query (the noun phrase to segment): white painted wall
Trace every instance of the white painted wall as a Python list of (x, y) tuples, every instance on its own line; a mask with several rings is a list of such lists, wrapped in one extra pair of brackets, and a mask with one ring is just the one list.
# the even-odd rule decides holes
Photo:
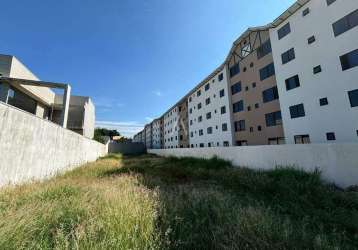
[(179, 111), (177, 106), (168, 111), (164, 116), (164, 148), (175, 148), (179, 147)]
[[(230, 118), (230, 110), (228, 84), (226, 70), (224, 69), (200, 87), (201, 95), (197, 96), (198, 90), (190, 96), (188, 102), (189, 128), (189, 145), (195, 147), (199, 147), (202, 142), (206, 148), (207, 147), (209, 142), (212, 147), (223, 146), (223, 142), (226, 141), (232, 146), (232, 132)], [(212, 127), (213, 134), (207, 134), (207, 127)], [(226, 113), (221, 115), (221, 107), (226, 106)], [(227, 123), (227, 131), (222, 131), (222, 124)], [(223, 81), (219, 81), (218, 76), (222, 73), (224, 77)], [(211, 119), (207, 119), (206, 114), (211, 111)], [(210, 97), (210, 104), (206, 106), (206, 99)], [(219, 93), (223, 89), (225, 94), (222, 98)], [(209, 90), (205, 91), (205, 85), (209, 84), (210, 86)], [(199, 130), (202, 129), (204, 134), (199, 137)], [(199, 116), (202, 116), (202, 122), (197, 121)], [(198, 110), (198, 103), (201, 103), (202, 108)]]
[[(336, 136), (336, 142), (358, 142), (357, 132), (358, 128), (358, 108), (351, 108), (347, 92), (358, 88), (358, 67), (346, 71), (342, 71), (339, 55), (340, 56), (358, 48), (358, 26), (337, 37), (334, 36), (332, 24), (358, 8), (358, 0), (338, 0), (329, 6), (327, 6), (326, 0), (312, 0), (278, 27), (270, 30), (270, 34), (276, 71), (276, 75), (285, 135), (287, 143), (294, 143), (294, 135), (309, 134), (312, 143), (326, 143), (326, 132), (334, 132)], [(306, 117), (290, 119), (289, 106), (304, 103)], [(298, 74), (300, 79), (300, 87), (286, 91), (285, 79)], [(293, 47), (295, 51), (296, 59), (282, 66), (281, 54)], [(276, 31), (288, 22), (291, 26), (291, 33), (279, 41)], [(319, 106), (319, 98), (328, 97), (328, 106)], [(321, 64), (322, 72), (316, 75), (313, 74), (313, 67)], [(307, 39), (313, 35), (317, 38), (315, 43), (308, 45)], [(303, 18), (302, 11), (308, 7), (311, 12)]]
[(3, 103), (0, 104), (0, 186), (12, 183), (19, 183), (32, 180), (40, 180), (47, 177), (55, 175), (57, 173), (72, 169), (87, 162), (95, 161), (99, 157), (107, 154), (107, 147), (104, 145), (84, 137), (74, 132), (65, 129), (55, 124)]
[(149, 150), (149, 153), (156, 154), (161, 156), (190, 157), (203, 158), (208, 159), (217, 156), (222, 159), (231, 161), (234, 166), (246, 167), (257, 170), (260, 169), (268, 170), (273, 169), (277, 166), (289, 167), (293, 167), (311, 172), (318, 168), (322, 173), (323, 180), (334, 183), (344, 188), (349, 186), (358, 185), (358, 144), (316, 144), (294, 145), (257, 146), (202, 148), (155, 150)]

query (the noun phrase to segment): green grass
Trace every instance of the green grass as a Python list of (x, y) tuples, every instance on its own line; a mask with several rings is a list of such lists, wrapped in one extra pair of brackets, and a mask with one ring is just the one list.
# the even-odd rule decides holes
[(0, 249), (358, 249), (358, 193), (352, 190), (340, 190), (321, 181), (319, 172), (311, 174), (287, 168), (281, 168), (271, 171), (254, 171), (243, 168), (233, 168), (229, 162), (218, 159), (204, 160), (189, 158), (161, 158), (150, 155), (124, 157), (117, 155), (112, 155), (47, 181), (0, 189)]

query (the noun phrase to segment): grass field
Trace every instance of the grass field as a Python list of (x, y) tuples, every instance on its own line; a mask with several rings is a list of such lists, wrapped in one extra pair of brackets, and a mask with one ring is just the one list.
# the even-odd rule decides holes
[(217, 159), (210, 160), (163, 158), (147, 155), (132, 157), (123, 157), (119, 155), (112, 155), (47, 181), (0, 189), (0, 249), (190, 249), (358, 249), (358, 193), (353, 191), (345, 191), (323, 184), (318, 173), (310, 174), (290, 169), (278, 169), (273, 171), (261, 172), (240, 168), (234, 168), (227, 162)]

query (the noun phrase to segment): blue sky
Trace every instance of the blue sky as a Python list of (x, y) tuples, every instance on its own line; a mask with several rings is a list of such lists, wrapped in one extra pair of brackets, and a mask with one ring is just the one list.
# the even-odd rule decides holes
[(128, 136), (132, 135), (151, 119), (159, 116), (223, 62), (234, 40), (249, 27), (267, 24), (278, 16), (292, 4), (295, 0), (132, 0), (60, 0), (20, 0), (2, 2), (0, 20), (1, 26), (0, 53), (15, 55), (42, 80), (71, 83), (73, 95), (91, 96), (96, 106), (96, 119), (99, 126), (118, 129), (121, 133)]

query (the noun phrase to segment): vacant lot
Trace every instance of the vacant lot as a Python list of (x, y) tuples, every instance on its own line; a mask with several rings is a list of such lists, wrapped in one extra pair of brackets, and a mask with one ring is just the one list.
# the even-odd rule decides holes
[(358, 248), (358, 193), (353, 191), (343, 191), (322, 183), (318, 174), (308, 174), (290, 169), (279, 169), (267, 172), (263, 172), (234, 168), (227, 162), (216, 159), (208, 160), (161, 158), (148, 155), (137, 157), (123, 157), (119, 155), (112, 155), (45, 182), (25, 185), (0, 190), (0, 249), (7, 249), (353, 249)]

